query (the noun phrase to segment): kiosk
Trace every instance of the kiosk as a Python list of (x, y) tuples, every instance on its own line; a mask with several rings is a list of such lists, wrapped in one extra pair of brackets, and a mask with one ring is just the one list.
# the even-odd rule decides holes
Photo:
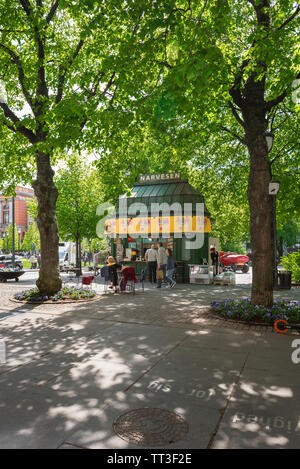
[[(142, 175), (129, 194), (125, 194), (119, 198), (115, 212), (115, 216), (105, 221), (105, 232), (111, 239), (111, 254), (119, 261), (134, 266), (137, 274), (146, 268), (145, 253), (152, 245), (162, 241), (164, 248), (171, 247), (176, 263), (176, 282), (189, 282), (189, 264), (203, 265), (210, 264), (210, 249), (211, 217), (205, 206), (204, 197), (190, 185), (187, 179), (181, 179), (181, 173), (166, 174)], [(192, 243), (197, 233), (201, 241)]]

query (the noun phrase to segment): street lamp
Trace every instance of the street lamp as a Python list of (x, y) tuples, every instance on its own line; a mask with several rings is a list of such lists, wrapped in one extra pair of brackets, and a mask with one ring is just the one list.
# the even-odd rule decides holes
[(21, 229), (18, 229), (18, 249), (20, 252), (20, 241)]
[(271, 195), (273, 199), (273, 231), (274, 253), (274, 263), (273, 284), (273, 288), (276, 290), (278, 286), (277, 277), (277, 240), (276, 219), (276, 197), (279, 191), (280, 185), (279, 181), (273, 180), (269, 183), (269, 195)]
[[(269, 195), (273, 197), (273, 236), (274, 252), (273, 269), (274, 267), (273, 276), (273, 289), (277, 289), (278, 284), (277, 279), (277, 242), (276, 219), (276, 196), (279, 190), (280, 185), (279, 181), (273, 180), (269, 182)], [(265, 132), (265, 136), (268, 152), (269, 154), (273, 147), (274, 135), (270, 132)]]
[(15, 268), (15, 197), (12, 197), (12, 266), (14, 270)]

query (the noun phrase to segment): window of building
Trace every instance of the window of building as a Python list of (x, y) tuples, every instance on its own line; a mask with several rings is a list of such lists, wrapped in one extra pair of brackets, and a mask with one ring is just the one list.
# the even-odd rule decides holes
[(9, 224), (9, 213), (8, 211), (4, 211), (3, 214), (3, 224)]

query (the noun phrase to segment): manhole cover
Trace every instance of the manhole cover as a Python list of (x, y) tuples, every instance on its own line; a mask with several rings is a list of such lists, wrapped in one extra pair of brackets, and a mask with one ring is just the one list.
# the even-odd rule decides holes
[(188, 431), (188, 424), (182, 417), (175, 413), (164, 409), (154, 408), (143, 408), (130, 411), (117, 418), (113, 425), (115, 433), (121, 438), (130, 443), (147, 446), (161, 446), (173, 443), (183, 438)]

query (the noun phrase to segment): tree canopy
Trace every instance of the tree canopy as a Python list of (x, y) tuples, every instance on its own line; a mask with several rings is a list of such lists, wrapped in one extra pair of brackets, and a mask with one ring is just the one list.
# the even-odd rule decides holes
[(59, 193), (56, 208), (60, 238), (68, 240), (82, 242), (83, 238), (92, 239), (95, 237), (98, 218), (96, 214), (96, 210), (99, 204), (103, 201), (102, 187), (97, 173), (85, 162), (76, 155), (73, 155), (68, 158), (66, 165), (62, 168), (58, 170), (55, 180)]
[[(114, 0), (110, 2), (87, 0), (67, 2), (63, 0), (13, 0), (8, 4), (2, 0), (0, 4), (0, 62), (7, 101), (0, 99), (1, 116), (0, 137), (5, 144), (0, 160), (0, 176), (14, 185), (16, 179), (27, 181), (36, 176), (33, 184), (39, 203), (37, 222), (41, 235), (42, 266), (39, 282), (39, 289), (55, 289), (59, 287), (56, 250), (58, 241), (55, 208), (58, 193), (53, 181), (52, 166), (69, 147), (97, 150), (99, 155), (98, 167), (102, 176), (108, 198), (112, 199), (144, 170), (179, 169), (197, 176), (207, 191), (211, 190), (203, 175), (208, 175), (211, 185), (223, 194), (233, 220), (240, 220), (238, 230), (242, 236), (247, 215), (246, 196), (249, 202), (250, 230), (254, 253), (253, 268), (254, 276), (252, 298), (253, 303), (272, 305), (272, 273), (274, 267), (270, 252), (274, 246), (272, 223), (273, 202), (268, 193), (268, 185), (272, 177), (279, 177), (282, 185), (278, 198), (280, 224), (296, 211), (299, 192), (294, 178), (299, 176), (299, 143), (297, 133), (299, 126), (299, 44), (297, 40), (300, 6), (291, 0), (156, 0)], [(223, 226), (227, 218), (213, 193), (212, 200)], [(267, 141), (268, 132), (274, 136), (273, 150), (269, 152)]]

